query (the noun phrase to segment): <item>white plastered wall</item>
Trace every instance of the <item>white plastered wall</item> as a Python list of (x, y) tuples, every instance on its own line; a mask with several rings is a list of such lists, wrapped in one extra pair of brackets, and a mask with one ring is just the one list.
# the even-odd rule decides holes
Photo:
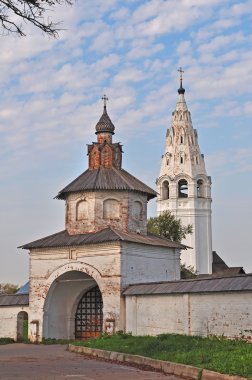
[(29, 306), (1, 306), (0, 309), (0, 337), (7, 337), (11, 338), (15, 340), (17, 339), (17, 317), (19, 312), (24, 311), (28, 313), (28, 319), (29, 317)]
[(151, 295), (126, 296), (126, 331), (130, 332), (134, 335), (157, 335), (163, 333), (175, 333), (179, 334), (209, 336), (211, 335), (218, 336), (223, 336), (231, 338), (244, 337), (252, 342), (252, 292), (246, 291), (241, 292), (226, 292), (187, 294)]

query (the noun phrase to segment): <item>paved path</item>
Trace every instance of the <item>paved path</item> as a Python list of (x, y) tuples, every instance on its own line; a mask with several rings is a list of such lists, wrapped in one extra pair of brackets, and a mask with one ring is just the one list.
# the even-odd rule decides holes
[(15, 344), (4, 345), (0, 346), (0, 379), (3, 380), (58, 380), (141, 380), (182, 380), (181, 378), (170, 375), (165, 375), (161, 373), (149, 371), (144, 371), (134, 367), (107, 362), (86, 357), (80, 354), (71, 353), (66, 350), (66, 346), (58, 345), (47, 345)]

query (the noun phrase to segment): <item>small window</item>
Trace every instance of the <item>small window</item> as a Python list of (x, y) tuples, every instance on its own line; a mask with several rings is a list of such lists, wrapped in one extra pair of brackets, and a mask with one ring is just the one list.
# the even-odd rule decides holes
[(76, 220), (78, 221), (89, 218), (88, 217), (88, 203), (86, 200), (82, 200), (78, 202), (76, 206)]
[(186, 180), (185, 179), (181, 179), (178, 183), (178, 197), (180, 198), (184, 198), (188, 197), (188, 184)]
[(142, 203), (138, 201), (135, 201), (133, 204), (133, 217), (138, 220), (142, 220), (143, 208)]
[(180, 163), (183, 164), (183, 157), (181, 155), (180, 159)]
[(119, 202), (115, 199), (108, 199), (103, 202), (103, 218), (106, 219), (114, 219), (119, 218), (119, 213), (120, 215), (119, 209), (120, 211), (120, 206)]
[(184, 139), (182, 135), (180, 137), (180, 143), (183, 144), (184, 143)]
[(164, 181), (162, 184), (161, 194), (162, 200), (169, 199), (169, 183), (168, 181)]

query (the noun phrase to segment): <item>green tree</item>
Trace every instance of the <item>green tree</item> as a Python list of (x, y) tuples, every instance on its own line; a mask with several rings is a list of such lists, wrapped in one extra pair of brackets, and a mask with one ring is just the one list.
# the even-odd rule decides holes
[(56, 5), (62, 5), (64, 4), (69, 5), (73, 5), (73, 0), (0, 0), (0, 27), (2, 34), (7, 33), (16, 34), (20, 36), (26, 36), (22, 23), (30, 23), (41, 30), (46, 34), (50, 36), (57, 37), (59, 29), (59, 23), (55, 23), (50, 20), (46, 14), (47, 11), (53, 11)]
[(4, 283), (0, 284), (0, 294), (15, 294), (19, 288), (19, 286), (14, 284), (8, 283)]
[[(157, 217), (152, 217), (148, 219), (147, 226), (148, 232), (156, 234), (167, 238), (170, 240), (180, 242), (189, 234), (192, 234), (193, 230), (192, 225), (183, 226), (180, 219), (176, 219), (175, 216), (168, 211), (165, 211)], [(195, 278), (197, 275), (193, 267), (186, 267), (185, 264), (181, 264), (181, 279), (188, 279)]]
[(192, 266), (190, 266), (186, 267), (184, 263), (183, 265), (181, 262), (180, 267), (181, 275), (181, 279), (192, 279), (197, 277), (197, 273)]
[(176, 219), (174, 215), (169, 211), (165, 211), (157, 217), (153, 217), (149, 218), (147, 224), (147, 228), (148, 232), (159, 235), (165, 237), (170, 240), (180, 242), (189, 234), (192, 234), (193, 230), (192, 225), (183, 226), (180, 219)]

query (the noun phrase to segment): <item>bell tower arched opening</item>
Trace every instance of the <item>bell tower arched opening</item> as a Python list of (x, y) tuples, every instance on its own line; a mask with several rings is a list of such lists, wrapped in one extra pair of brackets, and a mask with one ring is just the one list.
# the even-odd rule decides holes
[(185, 179), (181, 179), (178, 183), (178, 197), (181, 198), (187, 198), (188, 196), (188, 183)]
[(170, 199), (169, 198), (169, 182), (165, 180), (162, 184), (161, 195), (162, 196), (162, 200)]

